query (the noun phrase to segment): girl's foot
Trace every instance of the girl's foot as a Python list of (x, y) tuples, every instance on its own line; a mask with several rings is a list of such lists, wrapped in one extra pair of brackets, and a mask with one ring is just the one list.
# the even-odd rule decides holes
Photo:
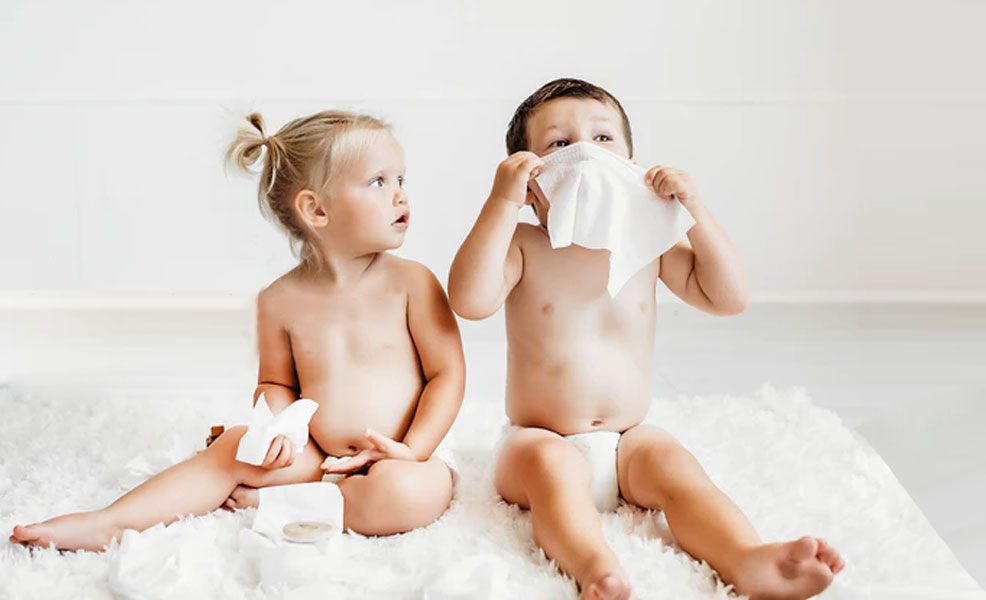
[(15, 526), (9, 540), (14, 543), (31, 546), (46, 547), (53, 543), (58, 550), (80, 550), (101, 551), (115, 538), (119, 539), (122, 535), (123, 529), (110, 524), (98, 510), (92, 512), (63, 515), (43, 522), (24, 526)]
[(238, 485), (230, 494), (229, 498), (224, 503), (223, 508), (230, 510), (243, 509), (250, 507), (259, 507), (259, 492), (257, 488)]
[(797, 540), (785, 543), (767, 544), (750, 550), (734, 571), (736, 575), (731, 582), (738, 592), (748, 596), (753, 600), (803, 600), (818, 594), (829, 586), (833, 578), (844, 566), (844, 562), (837, 552), (822, 539), (811, 537), (803, 537)]

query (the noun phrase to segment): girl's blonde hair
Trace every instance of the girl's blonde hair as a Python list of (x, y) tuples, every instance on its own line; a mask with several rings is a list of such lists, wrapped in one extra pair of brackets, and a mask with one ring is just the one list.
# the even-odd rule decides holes
[(250, 174), (256, 173), (250, 168), (262, 159), (258, 192), (258, 202), (262, 214), (269, 219), (273, 216), (289, 235), (292, 252), (304, 263), (316, 267), (321, 266), (322, 258), (311, 238), (311, 233), (295, 210), (293, 200), (300, 191), (307, 189), (320, 194), (325, 193), (332, 179), (346, 163), (352, 161), (359, 152), (361, 139), (347, 134), (358, 130), (389, 131), (389, 125), (373, 117), (345, 111), (323, 111), (310, 116), (293, 120), (285, 125), (273, 135), (267, 136), (264, 129), (264, 121), (259, 113), (252, 113), (240, 122), (237, 135), (226, 153), (225, 161)]

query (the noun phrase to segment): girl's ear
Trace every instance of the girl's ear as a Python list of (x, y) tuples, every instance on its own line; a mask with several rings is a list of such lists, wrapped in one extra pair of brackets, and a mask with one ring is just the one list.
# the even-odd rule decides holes
[(320, 201), (312, 190), (302, 189), (295, 197), (294, 202), (294, 206), (303, 221), (311, 228), (319, 228), (328, 225), (328, 217)]
[(637, 163), (637, 161), (635, 157), (630, 157), (630, 160), (632, 164), (636, 165)]

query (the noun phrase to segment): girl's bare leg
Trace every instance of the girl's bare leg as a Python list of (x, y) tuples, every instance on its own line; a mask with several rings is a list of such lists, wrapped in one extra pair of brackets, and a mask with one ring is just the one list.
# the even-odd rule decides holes
[(631, 593), (628, 580), (615, 555), (605, 541), (599, 516), (591, 498), (591, 474), (587, 462), (578, 450), (556, 433), (535, 427), (516, 430), (503, 445), (495, 470), (495, 481), (498, 492), (507, 501), (530, 509), (535, 541), (566, 573), (575, 578), (581, 589), (582, 598), (628, 598)]
[(712, 566), (726, 582), (734, 585), (739, 592), (752, 598), (803, 599), (817, 594), (827, 587), (843, 565), (841, 557), (821, 539), (806, 537), (784, 543), (764, 544), (745, 515), (724, 493), (715, 486), (693, 456), (666, 432), (654, 426), (640, 425), (627, 431), (621, 439), (618, 451), (618, 469), (621, 494), (627, 501), (644, 507), (663, 510), (673, 534), (683, 549)]
[(180, 515), (204, 515), (221, 506), (238, 483), (256, 487), (320, 480), (322, 473), (320, 466), (325, 456), (314, 442), (310, 441), (289, 467), (271, 470), (236, 461), (235, 456), (239, 441), (247, 427), (240, 426), (226, 431), (204, 451), (157, 474), (104, 509), (90, 512), (65, 515), (32, 525), (15, 527), (9, 541), (47, 547), (52, 541), (58, 549), (84, 549), (98, 551), (126, 529), (144, 530), (160, 522), (170, 524)]

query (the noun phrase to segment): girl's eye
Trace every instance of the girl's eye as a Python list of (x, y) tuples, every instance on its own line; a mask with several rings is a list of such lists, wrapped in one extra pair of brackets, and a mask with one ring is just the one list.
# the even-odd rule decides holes
[[(611, 137), (605, 134), (600, 134), (594, 137), (597, 141), (606, 142), (612, 141)], [(602, 138), (604, 139), (599, 139)]]
[(549, 147), (563, 147), (568, 145), (568, 141), (566, 140), (556, 140), (549, 145)]
[(405, 178), (401, 176), (399, 177), (398, 178), (398, 183), (399, 187), (403, 188), (405, 184)]
[(383, 185), (383, 178), (381, 177), (377, 177), (371, 181), (369, 185), (372, 187), (382, 187)]

